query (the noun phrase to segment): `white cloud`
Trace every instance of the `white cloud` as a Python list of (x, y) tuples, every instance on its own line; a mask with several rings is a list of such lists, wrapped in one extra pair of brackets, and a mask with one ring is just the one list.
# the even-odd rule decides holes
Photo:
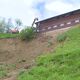
[(45, 6), (45, 8), (49, 11), (54, 11), (58, 13), (62, 13), (70, 10), (73, 8), (72, 4), (65, 3), (60, 1), (54, 1), (50, 3), (48, 5), (48, 2)]
[(50, 2), (45, 4), (45, 9), (47, 13), (48, 16), (53, 16), (65, 13), (71, 11), (75, 10), (80, 8), (80, 4), (75, 2), (76, 3), (70, 3), (69, 1), (65, 2), (65, 0), (54, 0), (53, 2), (53, 0)]
[[(80, 1), (78, 0), (78, 2), (74, 0), (75, 1), (71, 0), (67, 1), (69, 0), (64, 1), (66, 0), (0, 0), (0, 16), (3, 17), (9, 18), (10, 17), (14, 19), (16, 18), (20, 18), (23, 22), (23, 23), (27, 25), (31, 25), (33, 21), (33, 20), (35, 17), (39, 17), (41, 19), (47, 18), (53, 16), (64, 13), (71, 11), (75, 9), (76, 9), (80, 8), (80, 4), (79, 3)], [(46, 3), (44, 5), (44, 9), (41, 14), (41, 12), (39, 12), (40, 10), (39, 9), (34, 7), (36, 5), (40, 3), (42, 2)], [(72, 1), (74, 2), (69, 2)], [(41, 4), (40, 6), (42, 6)]]
[(17, 18), (23, 19), (21, 20), (23, 21), (25, 25), (31, 25), (32, 22), (35, 17), (38, 16), (39, 12), (38, 14), (37, 10), (32, 7), (33, 3), (34, 0), (27, 0), (29, 1), (25, 0), (13, 0), (15, 1), (11, 0), (0, 0), (0, 16), (3, 17), (9, 18), (10, 17), (14, 19)]

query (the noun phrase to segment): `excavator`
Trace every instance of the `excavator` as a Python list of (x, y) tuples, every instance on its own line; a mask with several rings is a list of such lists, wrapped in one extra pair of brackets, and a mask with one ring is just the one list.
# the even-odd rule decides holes
[(32, 25), (31, 25), (35, 32), (37, 32), (37, 30), (35, 26), (34, 27), (35, 24), (38, 20), (38, 18), (34, 18)]
[(34, 26), (34, 25), (38, 20), (38, 18), (34, 18), (32, 25), (33, 28)]

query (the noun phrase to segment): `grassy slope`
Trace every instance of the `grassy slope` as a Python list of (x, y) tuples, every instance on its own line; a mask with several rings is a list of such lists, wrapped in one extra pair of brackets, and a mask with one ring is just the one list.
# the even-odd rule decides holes
[(65, 33), (67, 36), (67, 40), (66, 38), (65, 42), (61, 43), (58, 44), (60, 45), (56, 48), (55, 52), (54, 52), (51, 54), (43, 55), (37, 58), (36, 62), (37, 64), (37, 66), (33, 67), (33, 68), (26, 72), (21, 72), (19, 75), (18, 80), (80, 80), (80, 27), (76, 27), (78, 28), (74, 28)]
[(14, 38), (18, 36), (18, 34), (13, 34), (3, 33), (5, 34), (0, 33), (0, 38)]

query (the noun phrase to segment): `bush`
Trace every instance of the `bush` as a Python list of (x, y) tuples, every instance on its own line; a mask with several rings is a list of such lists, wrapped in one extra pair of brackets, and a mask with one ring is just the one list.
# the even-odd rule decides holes
[(33, 39), (34, 37), (35, 39), (36, 34), (35, 29), (33, 27), (29, 27), (25, 29), (24, 29), (20, 32), (20, 36), (19, 36), (21, 40), (25, 40), (29, 41)]
[(57, 41), (60, 42), (64, 41), (67, 37), (67, 35), (65, 34), (61, 34), (57, 36)]

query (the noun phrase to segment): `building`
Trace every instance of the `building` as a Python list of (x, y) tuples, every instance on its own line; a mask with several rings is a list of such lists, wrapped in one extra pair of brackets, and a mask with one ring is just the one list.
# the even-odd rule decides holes
[(80, 9), (73, 11), (60, 15), (49, 18), (41, 21), (36, 22), (37, 33), (38, 32), (45, 32), (49, 31), (63, 28), (70, 27), (77, 24), (80, 24)]

